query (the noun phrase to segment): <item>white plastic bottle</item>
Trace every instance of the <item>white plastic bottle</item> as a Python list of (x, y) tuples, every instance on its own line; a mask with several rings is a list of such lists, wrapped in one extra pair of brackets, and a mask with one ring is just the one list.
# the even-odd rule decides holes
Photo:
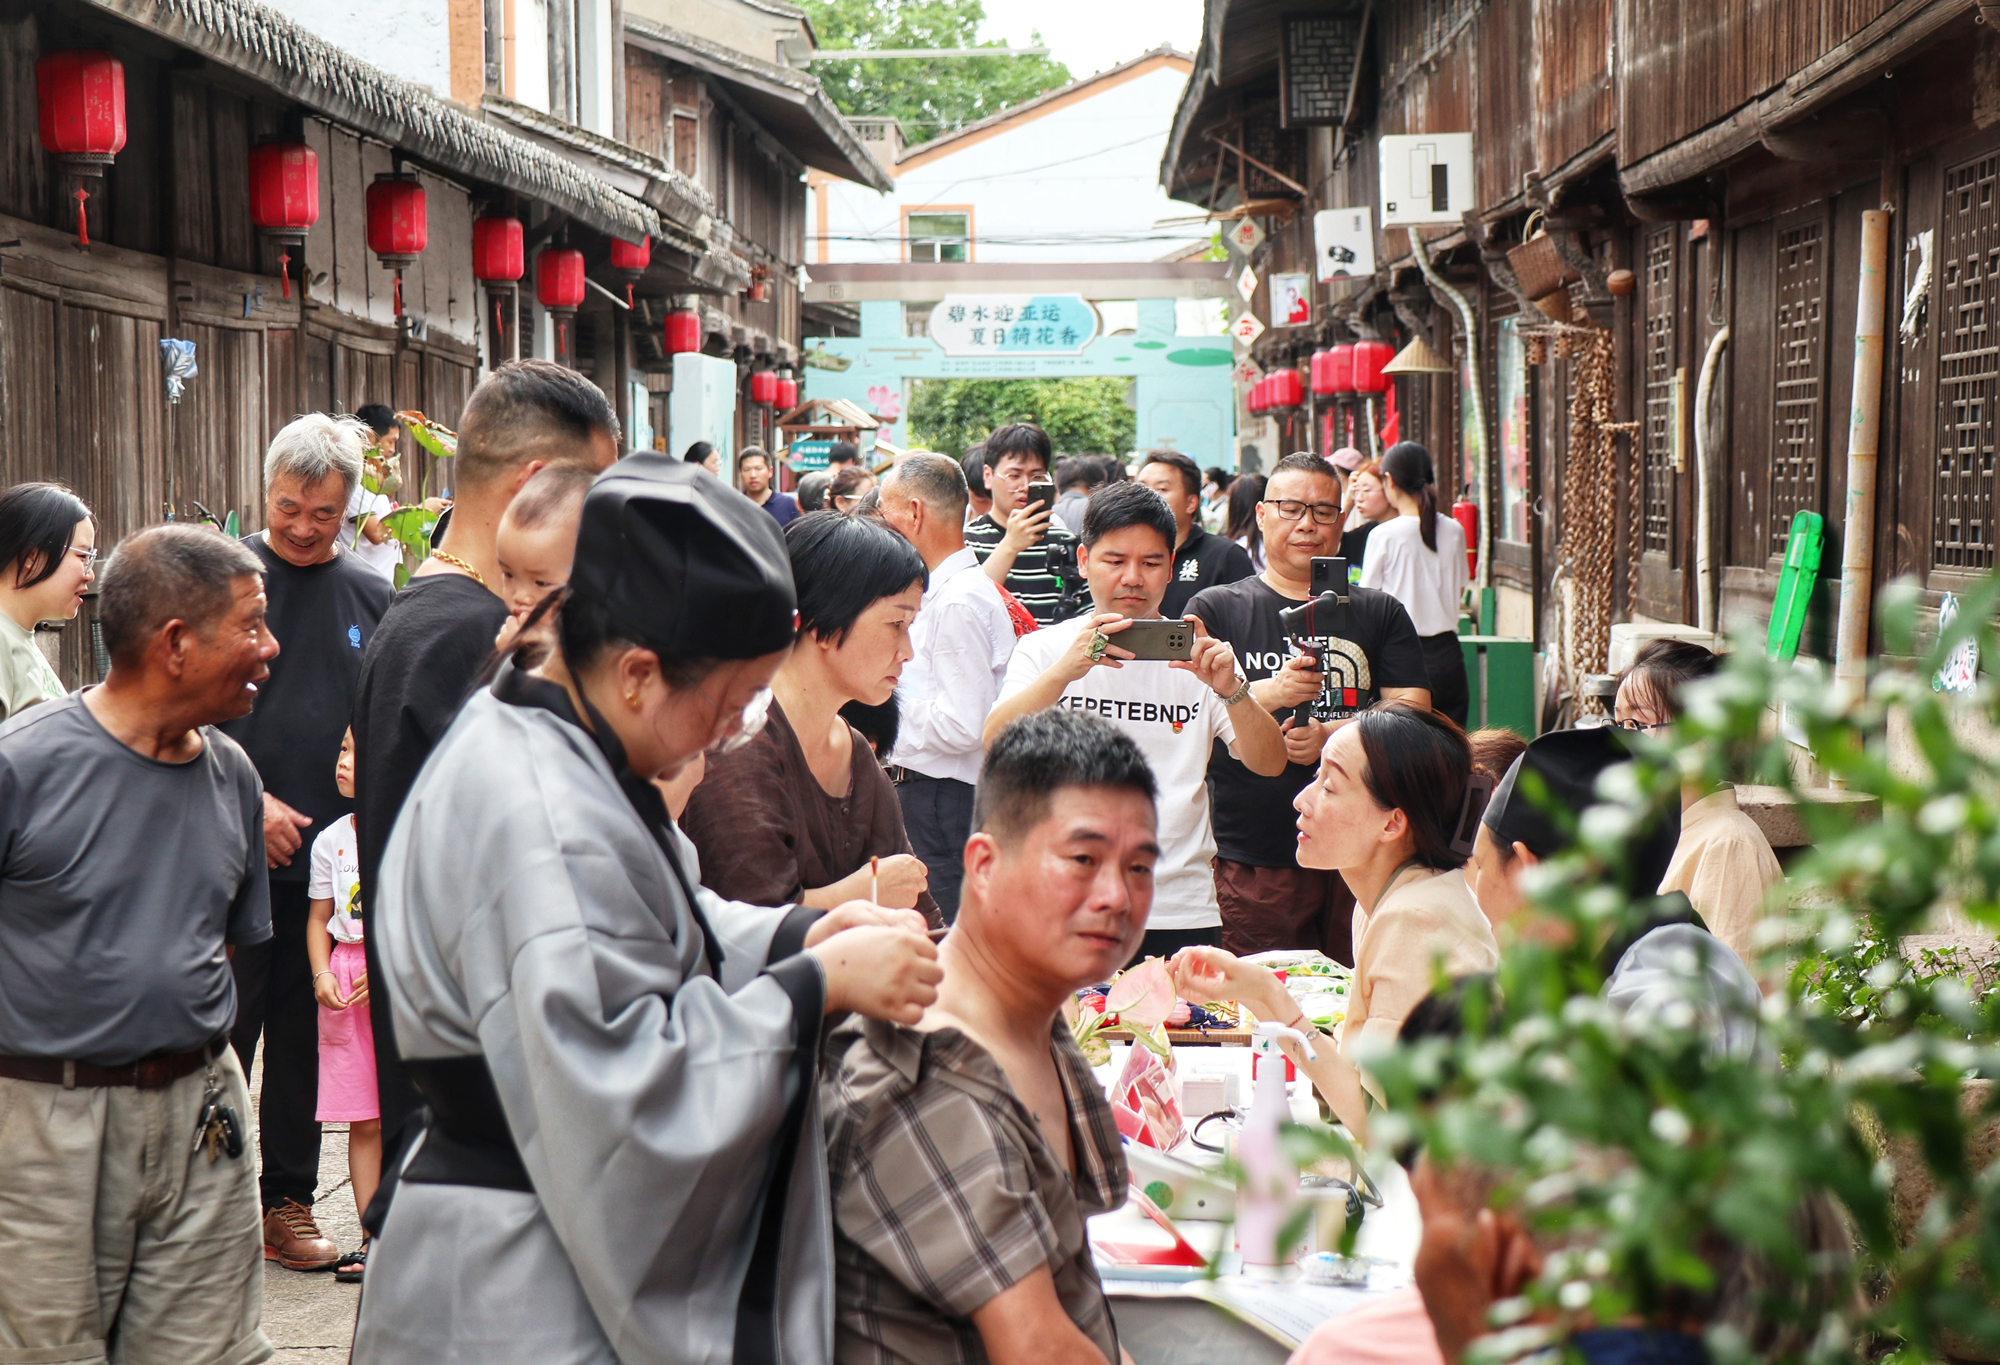
[(1275, 1278), (1289, 1267), (1291, 1259), (1279, 1242), (1279, 1233), (1298, 1199), (1298, 1172), (1283, 1152), (1278, 1130), (1291, 1117), (1285, 1078), (1286, 1060), (1278, 1041), (1288, 1037), (1300, 1045), (1308, 1059), (1318, 1060), (1310, 1040), (1299, 1031), (1268, 1021), (1258, 1021), (1253, 1028), (1253, 1102), (1236, 1145), (1236, 1159), (1243, 1172), (1238, 1188), (1236, 1232), (1245, 1274)]

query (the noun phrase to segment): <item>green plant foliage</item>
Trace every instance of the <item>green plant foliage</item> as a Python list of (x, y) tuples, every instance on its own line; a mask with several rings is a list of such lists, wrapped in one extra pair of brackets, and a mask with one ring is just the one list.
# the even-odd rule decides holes
[[(838, 109), (853, 117), (894, 117), (903, 123), (907, 143), (927, 141), (1071, 82), (1066, 66), (1045, 57), (979, 57), (927, 61), (900, 59), (828, 62), (812, 68)], [(981, 0), (801, 0), (821, 47), (832, 49), (962, 48), (1008, 44), (980, 44), (976, 33), (985, 16)], [(1028, 46), (1042, 44), (1037, 32)]]
[[(1493, 1342), (1517, 1351), (1579, 1322), (1704, 1323), (1715, 1361), (1941, 1360), (1948, 1340), (2000, 1345), (2000, 1164), (1983, 1171), (1968, 1159), (1968, 1137), (2000, 1118), (2000, 1105), (1967, 1082), (2000, 1078), (2000, 999), (1958, 955), (1907, 951), (1904, 941), (1948, 907), (1985, 930), (2000, 928), (2000, 757), (1968, 736), (2000, 726), (2000, 693), (1986, 679), (1969, 700), (1937, 695), (1927, 680), (1958, 641), (1978, 637), (1985, 658), (1995, 655), (1999, 577), (1966, 594), (1960, 615), (1927, 652), (1917, 648), (1915, 587), (1886, 590), (1880, 615), (1888, 656), (1921, 659), (1912, 671), (1880, 666), (1864, 701), (1844, 709), (1824, 683), (1746, 649), (1718, 677), (1690, 690), (1688, 715), (1599, 784), (1601, 802), (1579, 820), (1580, 848), (1529, 877), (1538, 932), (1509, 935), (1492, 992), (1469, 991), (1465, 1037), (1392, 1049), (1369, 1062), (1389, 1099), (1373, 1130), (1383, 1150), (1420, 1140), (1434, 1162), (1469, 1162), (1495, 1177), (1493, 1202), (1514, 1210), (1556, 1250), (1524, 1299), (1497, 1307)], [(1758, 1046), (1725, 1054), (1694, 1014), (1628, 1020), (1602, 1000), (1598, 948), (1610, 932), (1640, 924), (1646, 909), (1611, 888), (1627, 835), (1691, 784), (1733, 779), (1792, 787), (1793, 758), (1771, 722), (1773, 704), (1786, 703), (1820, 771), (1880, 803), (1874, 819), (1859, 820), (1847, 804), (1801, 802), (1816, 847), (1790, 870), (1791, 912), (1765, 922), (1760, 977), (1783, 982), (1757, 1017)], [(1690, 1305), (1717, 1286), (1716, 1265), (1741, 1250), (1769, 1270), (1752, 1315), (1725, 1323)], [(1836, 1208), (1853, 1233), (1854, 1260), (1809, 1255), (1796, 1229), (1807, 1206)], [(1898, 1218), (1897, 1194), (1931, 1193), (1919, 1216)], [(1891, 728), (1921, 761), (1891, 763)], [(1898, 1171), (1884, 1155), (1916, 1152)]]
[(907, 416), (913, 439), (933, 450), (957, 457), (1002, 424), (1029, 420), (1043, 426), (1058, 453), (1126, 453), (1136, 439), (1136, 415), (1126, 401), (1130, 381), (1112, 376), (1050, 379), (931, 379), (918, 382)]

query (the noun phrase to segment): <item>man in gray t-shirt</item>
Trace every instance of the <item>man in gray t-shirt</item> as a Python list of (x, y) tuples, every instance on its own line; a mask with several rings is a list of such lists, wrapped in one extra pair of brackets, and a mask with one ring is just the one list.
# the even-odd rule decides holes
[(261, 563), (240, 544), (203, 527), (158, 526), (125, 539), (104, 572), (97, 613), (112, 668), (101, 686), (29, 709), (0, 728), (0, 1116), (0, 1267), (0, 1318), (10, 1348), (30, 1359), (102, 1359), (107, 1339), (129, 1360), (263, 1359), (271, 1350), (261, 1331), (262, 1252), (254, 1159), (246, 1149), (253, 1112), (241, 1068), (226, 1038), (236, 1007), (226, 948), (271, 937), (261, 786), (246, 753), (213, 726), (248, 712), (279, 648), (266, 626)]

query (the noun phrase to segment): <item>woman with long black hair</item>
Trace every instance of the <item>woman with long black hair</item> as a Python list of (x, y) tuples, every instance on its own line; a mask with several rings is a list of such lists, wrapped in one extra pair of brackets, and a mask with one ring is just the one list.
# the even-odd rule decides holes
[(1413, 441), (1393, 445), (1380, 461), (1383, 490), (1398, 515), (1375, 526), (1359, 580), (1361, 586), (1388, 592), (1404, 605), (1421, 640), (1431, 680), (1431, 706), (1463, 727), (1469, 712), (1469, 689), (1457, 628), (1467, 577), (1465, 532), (1452, 517), (1438, 515), (1432, 458), (1426, 449)]
[(1254, 571), (1261, 574), (1267, 566), (1262, 532), (1257, 512), (1266, 484), (1266, 478), (1260, 474), (1242, 474), (1232, 481), (1227, 500), (1226, 537), (1248, 551)]
[(86, 589), (93, 580), (96, 555), (93, 520), (89, 509), (69, 488), (57, 483), (21, 483), (0, 494), (0, 583), (0, 718), (9, 717), (36, 703), (62, 697), (67, 691), (33, 640), (36, 627), (41, 621), (74, 619)]

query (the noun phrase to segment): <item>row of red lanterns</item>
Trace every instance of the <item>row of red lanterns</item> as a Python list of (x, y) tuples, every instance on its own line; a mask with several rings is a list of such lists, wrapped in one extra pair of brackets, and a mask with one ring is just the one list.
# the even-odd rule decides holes
[(772, 406), (782, 411), (789, 411), (799, 404), (799, 383), (790, 376), (788, 371), (760, 370), (750, 375), (750, 395), (753, 403)]
[(1382, 369), (1393, 357), (1395, 348), (1385, 341), (1367, 340), (1351, 343), (1343, 343), (1315, 353), (1310, 360), (1311, 388), (1316, 396), (1339, 396), (1351, 394), (1381, 394), (1389, 388), (1389, 378)]

